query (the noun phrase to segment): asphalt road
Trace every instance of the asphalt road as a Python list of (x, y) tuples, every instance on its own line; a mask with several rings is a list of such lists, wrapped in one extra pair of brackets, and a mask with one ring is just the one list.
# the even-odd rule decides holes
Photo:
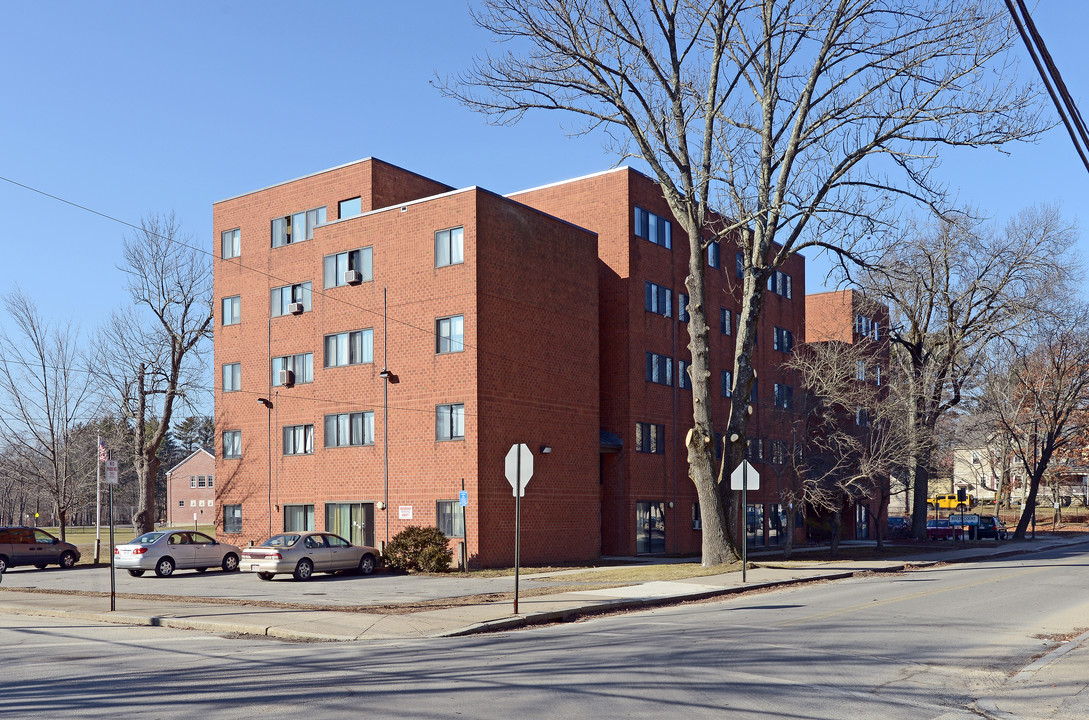
[(371, 643), (299, 644), (248, 638), (228, 638), (157, 628), (133, 628), (0, 615), (0, 637), (6, 678), (0, 693), (0, 717), (278, 718), (304, 714), (314, 718), (545, 718), (684, 717), (747, 720), (756, 718), (954, 720), (978, 718), (969, 708), (976, 699), (1002, 696), (1008, 677), (1057, 644), (1051, 637), (1089, 625), (1089, 554), (1070, 549), (978, 564), (949, 566), (750, 594), (729, 599), (500, 634), (436, 640)]

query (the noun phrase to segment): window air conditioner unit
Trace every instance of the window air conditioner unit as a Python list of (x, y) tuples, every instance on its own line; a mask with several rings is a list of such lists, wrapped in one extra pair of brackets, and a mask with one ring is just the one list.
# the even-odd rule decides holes
[(295, 373), (291, 370), (283, 369), (279, 371), (279, 383), (280, 385), (289, 387), (293, 385), (295, 381)]
[(288, 312), (295, 315), (300, 314), (304, 312), (304, 307), (303, 303), (299, 302), (295, 302), (288, 305)]
[(346, 270), (343, 277), (345, 284), (358, 284), (362, 282), (362, 276), (360, 271), (356, 270)]

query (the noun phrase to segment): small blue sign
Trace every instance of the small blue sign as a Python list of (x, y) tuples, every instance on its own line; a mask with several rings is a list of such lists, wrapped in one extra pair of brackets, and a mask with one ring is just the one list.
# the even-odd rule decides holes
[(468, 504), (468, 491), (463, 490), (459, 492), (459, 505), (465, 508)]

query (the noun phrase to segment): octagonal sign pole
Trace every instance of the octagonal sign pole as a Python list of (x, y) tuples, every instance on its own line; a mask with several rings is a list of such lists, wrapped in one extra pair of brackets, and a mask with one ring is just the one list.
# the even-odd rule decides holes
[(515, 534), (515, 589), (513, 610), (514, 614), (518, 615), (520, 548), (520, 499), (524, 494), (526, 485), (532, 476), (533, 468), (533, 455), (526, 444), (516, 444), (511, 446), (505, 458), (505, 474), (514, 491), (516, 503)]

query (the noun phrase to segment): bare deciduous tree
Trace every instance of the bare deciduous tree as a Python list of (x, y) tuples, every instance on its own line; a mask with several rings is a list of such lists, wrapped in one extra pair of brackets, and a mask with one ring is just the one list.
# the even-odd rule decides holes
[(1000, 424), (1017, 460), (1027, 472), (1029, 487), (1014, 537), (1022, 540), (1034, 513), (1041, 482), (1052, 460), (1068, 446), (1072, 439), (1084, 433), (1089, 412), (1089, 306), (1076, 305), (1061, 316), (1046, 316), (1033, 324), (1024, 342), (1005, 344), (996, 354), (995, 367), (1002, 369), (984, 393), (983, 406)]
[[(871, 369), (885, 364), (887, 352), (883, 343), (866, 339), (856, 343), (834, 341), (810, 343), (799, 346), (788, 364), (799, 374), (806, 389), (804, 410), (800, 415), (797, 434), (801, 440), (801, 450), (794, 459), (805, 490), (805, 501), (811, 506), (831, 514), (833, 527), (832, 552), (836, 553), (841, 536), (841, 511), (855, 501), (876, 499), (880, 508), (887, 504), (893, 475), (906, 464), (910, 445), (904, 429), (901, 397), (886, 384), (878, 384)], [(884, 539), (879, 517), (875, 517), (879, 549)]]
[(978, 381), (985, 357), (997, 339), (1011, 337), (1046, 310), (1051, 297), (1065, 289), (1072, 267), (1071, 249), (1076, 233), (1053, 206), (1023, 211), (1000, 230), (959, 215), (936, 220), (931, 227), (907, 224), (881, 259), (881, 271), (867, 273), (860, 281), (867, 295), (889, 305), (893, 368), (906, 392), (907, 425), (914, 444), (909, 472), (912, 483), (913, 536), (924, 540), (929, 482), (934, 473), (935, 452), (940, 420), (963, 400), (965, 388)]
[(878, 0), (835, 0), (788, 4), (766, 0), (484, 0), (475, 20), (512, 50), (480, 59), (467, 71), (440, 84), (442, 90), (499, 123), (514, 122), (531, 110), (557, 110), (585, 119), (585, 130), (603, 129), (624, 157), (634, 157), (648, 164), (689, 244), (689, 324), (695, 430), (687, 435), (688, 464), (703, 511), (703, 563), (710, 566), (735, 559), (733, 495), (724, 479), (744, 457), (749, 416), (745, 403), (733, 403), (726, 435), (731, 441), (718, 474), (714, 472), (713, 424), (706, 308), (719, 302), (705, 297), (703, 252), (711, 241), (736, 241), (744, 255), (743, 295), (734, 362), (735, 397), (748, 397), (754, 378), (751, 357), (768, 282), (788, 258), (804, 248), (826, 248), (858, 258), (863, 252), (858, 244), (890, 220), (888, 211), (899, 197), (936, 204), (943, 196), (931, 175), (941, 146), (995, 146), (1032, 137), (1040, 130), (1035, 89), (1019, 87), (1004, 64), (1012, 39), (1001, 7), (977, 0), (920, 0), (892, 4)]
[(72, 325), (54, 325), (41, 316), (33, 301), (17, 290), (4, 297), (4, 304), (17, 335), (0, 334), (0, 397), (4, 398), (0, 414), (0, 429), (7, 448), (0, 458), (9, 477), (17, 476), (35, 483), (52, 501), (62, 540), (65, 536), (68, 511), (87, 489), (88, 477), (93, 477), (93, 466), (84, 453), (75, 452), (76, 441), (85, 417), (94, 413), (95, 388), (80, 348), (78, 331)]
[(155, 519), (155, 485), (161, 461), (158, 452), (171, 425), (175, 410), (181, 405), (192, 407), (209, 391), (201, 385), (201, 360), (211, 336), (212, 311), (211, 302), (212, 280), (209, 257), (193, 247), (192, 239), (181, 234), (177, 219), (172, 215), (150, 215), (141, 222), (141, 230), (125, 240), (123, 270), (129, 278), (128, 288), (134, 307), (113, 313), (108, 323), (101, 329), (96, 343), (97, 367), (122, 415), (133, 420), (132, 455), (139, 489), (138, 504), (132, 521), (137, 533), (153, 530)]

